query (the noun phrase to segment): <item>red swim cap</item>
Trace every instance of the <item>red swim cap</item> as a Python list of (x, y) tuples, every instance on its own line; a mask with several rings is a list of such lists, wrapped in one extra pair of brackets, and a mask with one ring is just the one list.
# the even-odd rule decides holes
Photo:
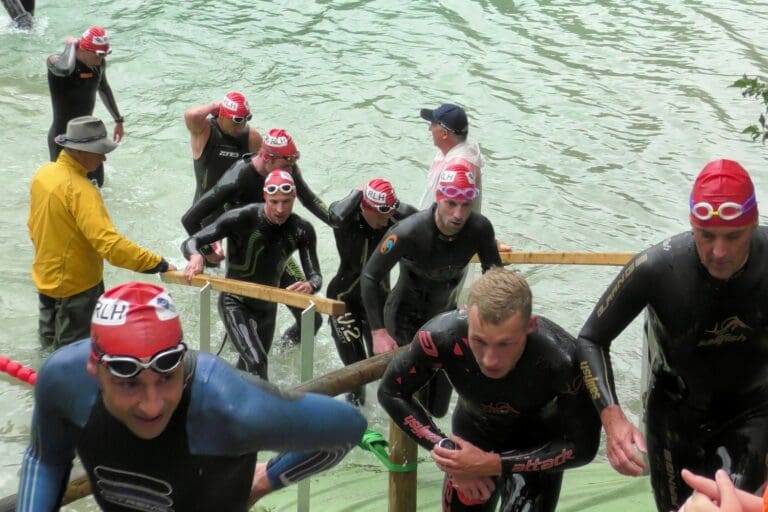
[(183, 337), (181, 324), (172, 299), (166, 290), (159, 286), (142, 282), (129, 282), (106, 291), (99, 299), (92, 317), (91, 332), (92, 343), (98, 347), (98, 351), (108, 355), (124, 355), (139, 358), (149, 357), (165, 349), (174, 347), (182, 341)]
[(471, 201), (479, 197), (480, 192), (476, 185), (475, 175), (465, 164), (450, 164), (441, 173), (436, 190), (436, 200), (451, 199), (459, 198)]
[(290, 172), (284, 169), (275, 169), (268, 174), (265, 180), (263, 189), (266, 195), (273, 195), (277, 193), (283, 193), (296, 197), (296, 188), (294, 180)]
[(223, 100), (220, 102), (219, 115), (229, 118), (238, 117), (246, 117), (250, 115), (249, 105), (245, 97), (242, 93), (233, 91), (226, 94)]
[(108, 36), (104, 28), (96, 26), (92, 26), (85, 31), (79, 41), (79, 48), (85, 50), (95, 52), (99, 51), (104, 52), (107, 54), (111, 53)]
[(276, 157), (288, 159), (299, 159), (299, 152), (291, 136), (283, 129), (272, 128), (263, 136), (263, 143), (261, 147), (261, 153), (262, 157)]
[(361, 204), (369, 210), (385, 214), (394, 211), (399, 206), (399, 202), (395, 194), (395, 192), (390, 182), (381, 178), (376, 178), (369, 181), (363, 189)]
[(721, 159), (712, 161), (705, 166), (695, 180), (690, 197), (689, 205), (690, 209), (690, 221), (693, 226), (706, 228), (711, 227), (741, 227), (756, 224), (759, 216), (753, 183), (747, 171), (738, 163), (732, 160)]

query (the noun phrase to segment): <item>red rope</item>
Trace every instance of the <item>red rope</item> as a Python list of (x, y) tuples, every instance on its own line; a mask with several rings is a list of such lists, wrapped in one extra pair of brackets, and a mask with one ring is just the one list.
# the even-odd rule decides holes
[(8, 374), (33, 386), (35, 385), (37, 377), (37, 372), (31, 368), (2, 356), (0, 356), (0, 370)]

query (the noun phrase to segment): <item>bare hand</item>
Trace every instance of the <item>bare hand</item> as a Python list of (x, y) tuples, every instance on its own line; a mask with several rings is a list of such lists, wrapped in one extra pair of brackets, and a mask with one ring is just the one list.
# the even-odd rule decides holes
[(601, 413), (601, 418), (606, 434), (606, 447), (609, 460), (614, 469), (623, 475), (632, 476), (639, 476), (643, 474), (645, 463), (641, 455), (647, 452), (645, 440), (640, 430), (629, 422), (618, 405), (612, 405), (605, 408)]
[(459, 500), (468, 505), (474, 505), (484, 503), (490, 498), (495, 490), (495, 482), (490, 478), (486, 477), (463, 479), (452, 476), (451, 481), (452, 486), (460, 493)]
[[(698, 475), (684, 469), (681, 473), (684, 481), (694, 490), (694, 494), (689, 498), (681, 509), (686, 512), (709, 511), (709, 510), (727, 512), (762, 512), (762, 506), (763, 502), (761, 498), (742, 490), (736, 489), (724, 470), (718, 470), (715, 480)], [(733, 507), (737, 506), (732, 501), (721, 498), (723, 490), (727, 488), (729, 494), (731, 486), (734, 499), (741, 508), (722, 508), (726, 505)], [(725, 478), (721, 481), (719, 477), (721, 472)], [(722, 507), (717, 507), (718, 502)]]
[(252, 508), (255, 503), (264, 496), (272, 491), (266, 472), (267, 463), (257, 463), (255, 466), (254, 476), (252, 484), (252, 487), (248, 502), (248, 509)]
[(304, 281), (298, 281), (286, 287), (286, 291), (292, 291), (305, 294), (314, 294), (314, 288), (310, 282)]
[(497, 239), (496, 242), (498, 252), (512, 252), (512, 247)]
[(76, 44), (80, 41), (78, 39), (72, 36), (70, 36), (65, 40), (65, 44)]
[(501, 475), (501, 460), (498, 455), (484, 451), (471, 443), (453, 434), (450, 438), (457, 444), (458, 448), (454, 450), (435, 446), (431, 452), (431, 456), (440, 470), (459, 479), (475, 479), (481, 477)]
[(124, 128), (123, 123), (116, 123), (115, 126), (113, 137), (114, 142), (118, 143), (122, 140), (124, 133)]
[(383, 328), (372, 331), (373, 345), (374, 354), (379, 354), (388, 352), (396, 349), (398, 345), (396, 341), (391, 337), (385, 328)]
[(220, 241), (216, 241), (208, 245), (212, 251), (212, 254), (205, 255), (205, 259), (208, 263), (215, 264), (219, 263), (220, 261), (224, 260), (225, 256)]
[(185, 268), (184, 273), (187, 283), (191, 284), (193, 276), (203, 273), (204, 259), (202, 255), (198, 253), (191, 256)]

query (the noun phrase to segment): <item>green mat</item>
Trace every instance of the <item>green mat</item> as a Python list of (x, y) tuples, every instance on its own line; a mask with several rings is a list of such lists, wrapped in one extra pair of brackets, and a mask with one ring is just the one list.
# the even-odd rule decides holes
[[(598, 462), (566, 472), (558, 510), (565, 512), (646, 512), (655, 510), (648, 477), (632, 478), (619, 475), (607, 463)], [(315, 512), (381, 512), (387, 510), (388, 472), (380, 465), (347, 464), (343, 465), (311, 479), (311, 498), (310, 509)], [(443, 475), (430, 460), (419, 463), (417, 511), (440, 511), (440, 498)], [(292, 486), (267, 496), (254, 507), (255, 512), (283, 512), (296, 511), (296, 487)]]

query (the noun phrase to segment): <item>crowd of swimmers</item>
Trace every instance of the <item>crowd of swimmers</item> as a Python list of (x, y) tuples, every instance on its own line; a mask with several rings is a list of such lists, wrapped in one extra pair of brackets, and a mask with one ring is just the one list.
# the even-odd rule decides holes
[[(637, 254), (610, 284), (576, 338), (551, 319), (533, 313), (531, 290), (520, 273), (502, 268), (502, 253), (511, 249), (496, 239), (492, 221), (481, 213), (483, 159), (463, 107), (448, 103), (420, 110), (437, 149), (418, 208), (400, 201), (391, 182), (382, 176), (359, 179), (348, 195), (326, 206), (305, 180), (297, 144), (283, 126), (260, 133), (249, 124), (253, 115), (244, 94), (232, 91), (217, 101), (187, 108), (183, 118), (190, 135), (195, 185), (192, 205), (180, 220), (189, 237), (182, 244), (187, 279), (222, 264), (227, 277), (310, 295), (323, 288), (314, 224), (293, 212), (295, 198), (334, 233), (340, 264), (325, 294), (346, 304), (345, 314), (329, 319), (333, 339), (345, 366), (401, 347), (378, 385), (378, 400), (397, 425), (425, 449), (445, 476), (441, 507), (446, 511), (552, 511), (557, 505), (564, 471), (593, 460), (604, 428), (608, 461), (621, 474), (638, 476), (649, 470), (658, 511), (762, 510), (762, 501), (755, 494), (766, 479), (768, 448), (768, 232), (760, 224), (755, 189), (748, 172), (735, 161), (719, 158), (703, 166), (688, 197), (690, 229)], [(61, 501), (75, 453), (82, 460), (99, 506), (106, 510), (245, 510), (265, 494), (334, 466), (359, 440), (367, 425), (359, 407), (366, 402), (365, 387), (351, 390), (343, 400), (282, 391), (269, 384), (268, 356), (276, 330), (276, 303), (221, 292), (217, 309), (239, 357), (235, 368), (215, 356), (188, 349), (171, 296), (160, 286), (133, 281), (104, 291), (103, 261), (148, 274), (176, 270), (163, 257), (132, 242), (116, 231), (99, 192), (106, 154), (117, 148), (125, 124), (106, 79), (106, 57), (111, 51), (106, 30), (92, 26), (79, 38), (68, 38), (64, 51), (47, 59), (54, 116), (49, 139), (51, 161), (38, 170), (31, 182), (29, 228), (35, 251), (32, 276), (40, 299), (39, 338), (43, 346), (57, 349), (39, 372), (30, 444), (23, 458), (19, 511), (55, 510)], [(630, 422), (619, 405), (610, 356), (610, 344), (642, 310), (647, 310), (646, 330), (653, 338), (644, 432)], [(458, 301), (472, 255), (478, 255), (483, 274), (470, 285), (466, 305)], [(116, 124), (111, 138), (103, 122), (92, 116), (97, 90)], [(433, 421), (449, 413), (453, 390), (457, 395), (449, 434)], [(265, 464), (255, 460), (259, 449), (279, 452)], [(296, 341), (299, 329), (292, 324), (282, 337)], [(392, 287), (388, 272), (398, 265), (398, 280)]]

